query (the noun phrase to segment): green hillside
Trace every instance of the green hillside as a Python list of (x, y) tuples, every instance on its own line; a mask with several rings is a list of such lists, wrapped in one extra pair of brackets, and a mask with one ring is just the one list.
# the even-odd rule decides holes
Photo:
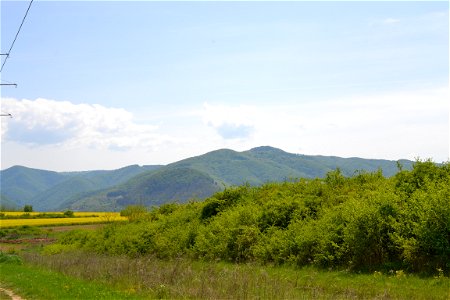
[[(258, 185), (268, 182), (289, 180), (295, 178), (311, 178), (324, 177), (327, 172), (340, 168), (341, 172), (346, 175), (351, 175), (356, 171), (360, 170), (371, 171), (382, 169), (385, 176), (393, 176), (397, 171), (397, 161), (355, 158), (347, 158), (320, 156), (311, 156), (288, 153), (282, 150), (272, 147), (264, 146), (241, 152), (225, 149), (210, 152), (203, 155), (187, 159), (168, 165), (167, 168), (178, 167), (187, 167), (199, 170), (209, 174), (219, 182), (222, 182), (227, 185), (239, 185), (243, 183), (248, 183), (254, 185)], [(406, 169), (410, 169), (412, 165), (411, 161), (404, 160), (400, 162)]]
[[(2, 194), (18, 205), (31, 204), (38, 210), (63, 210), (68, 208), (78, 210), (117, 210), (126, 205), (139, 203), (154, 205), (175, 201), (184, 202), (191, 198), (203, 199), (228, 186), (247, 184), (256, 186), (269, 182), (291, 181), (297, 178), (322, 178), (329, 172), (338, 168), (345, 176), (350, 176), (361, 170), (370, 172), (381, 169), (385, 176), (393, 176), (398, 170), (397, 161), (355, 158), (344, 158), (329, 156), (313, 156), (288, 153), (276, 148), (265, 146), (242, 152), (225, 149), (217, 150), (195, 157), (189, 158), (164, 166), (147, 166), (141, 167), (136, 165), (110, 171), (95, 171), (58, 173), (21, 167), (15, 167), (2, 171)], [(404, 169), (411, 169), (412, 161), (402, 160), (400, 162)]]
[(91, 191), (105, 189), (124, 182), (141, 173), (146, 172), (150, 172), (161, 167), (157, 165), (151, 166), (143, 166), (134, 165), (115, 170), (86, 171), (80, 172), (57, 172), (27, 168), (20, 166), (16, 166), (0, 171), (1, 181), (1, 195), (10, 202), (20, 207), (26, 204), (31, 204), (35, 210), (46, 211), (56, 210), (72, 198), (78, 195)]
[(30, 202), (30, 200), (51, 187), (67, 179), (67, 176), (56, 172), (36, 169), (29, 168), (21, 166), (14, 166), (0, 172), (0, 178), (1, 194), (5, 196), (15, 203), (21, 206)]
[(202, 199), (218, 191), (220, 188), (217, 183), (209, 175), (193, 169), (185, 168), (178, 168), (176, 169), (166, 169), (137, 176), (126, 183), (113, 188), (104, 190), (96, 193), (90, 193), (77, 199), (73, 199), (71, 204), (66, 203), (68, 208), (74, 210), (94, 211), (119, 210), (130, 204), (141, 204), (147, 206), (156, 206), (165, 203), (170, 199), (170, 201), (186, 202), (188, 199), (195, 198)]
[(174, 168), (185, 167), (195, 169), (208, 174), (217, 181), (227, 185), (239, 185), (245, 183), (249, 183), (253, 185), (261, 184), (267, 181), (279, 181), (288, 177), (282, 177), (287, 174), (291, 175), (306, 175), (298, 173), (291, 174), (291, 170), (288, 170), (277, 164), (272, 162), (259, 159), (246, 154), (226, 149), (213, 151), (200, 156), (190, 158), (168, 165), (167, 168)]
[(72, 177), (54, 186), (30, 200), (30, 202), (36, 210), (45, 211), (59, 210), (61, 207), (68, 206), (64, 203), (70, 202), (70, 199), (78, 195), (91, 191), (96, 191), (111, 187), (118, 184), (125, 182), (135, 176), (144, 172), (150, 172), (159, 168), (159, 166), (147, 166), (141, 167), (137, 165), (134, 165), (111, 171), (96, 171), (69, 173)]
[[(132, 204), (158, 205), (164, 203), (177, 201), (184, 202), (193, 197), (202, 199), (212, 195), (212, 193), (225, 187), (244, 184), (259, 185), (269, 182), (289, 181), (298, 178), (320, 178), (338, 167), (344, 175), (349, 176), (360, 170), (369, 171), (376, 171), (382, 168), (384, 176), (392, 176), (398, 171), (397, 162), (393, 161), (355, 158), (346, 158), (319, 156), (311, 156), (288, 153), (279, 149), (265, 146), (256, 148), (243, 152), (238, 152), (226, 149), (216, 150), (203, 155), (182, 160), (160, 168), (157, 172), (142, 173), (123, 185), (73, 198), (58, 209), (68, 208), (78, 210), (117, 210), (125, 205)], [(412, 161), (401, 161), (404, 169), (411, 169)]]
[[(349, 176), (353, 175), (355, 171), (362, 170), (369, 172), (376, 171), (381, 168), (384, 175), (389, 177), (395, 175), (398, 171), (397, 162), (388, 160), (355, 158), (344, 158), (333, 156), (318, 156), (304, 155), (288, 153), (282, 150), (266, 146), (255, 148), (243, 153), (260, 160), (277, 164), (286, 168), (291, 169), (293, 173), (300, 173), (304, 176), (293, 176), (295, 177), (316, 178), (325, 176), (327, 172), (334, 170), (338, 167), (344, 175)], [(413, 162), (408, 160), (399, 160), (399, 163), (406, 169), (411, 169)]]
[(77, 195), (85, 191), (95, 190), (97, 186), (93, 182), (87, 179), (82, 177), (77, 176), (68, 179), (57, 185), (41, 193), (37, 196), (31, 199), (29, 202), (35, 210), (40, 211), (51, 211), (58, 207), (63, 199), (65, 199), (74, 195)]
[(16, 202), (12, 201), (7, 197), (2, 194), (0, 196), (0, 210), (5, 211), (14, 211), (19, 209), (19, 205)]

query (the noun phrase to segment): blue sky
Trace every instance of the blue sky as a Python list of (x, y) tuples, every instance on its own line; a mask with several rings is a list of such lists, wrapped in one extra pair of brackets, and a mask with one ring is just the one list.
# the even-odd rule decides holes
[[(295, 153), (393, 159), (422, 157), (442, 161), (449, 159), (449, 7), (448, 2), (362, 2), (149, 2), (35, 1), (1, 75), (2, 83), (15, 82), (19, 87), (1, 87), (1, 112), (13, 113), (14, 119), (2, 118), (2, 169), (18, 164), (33, 167), (57, 170), (112, 169), (131, 164), (165, 164), (220, 148), (229, 148), (240, 151), (263, 145), (269, 145)], [(1, 52), (8, 50), (28, 5), (27, 1), (1, 1)]]

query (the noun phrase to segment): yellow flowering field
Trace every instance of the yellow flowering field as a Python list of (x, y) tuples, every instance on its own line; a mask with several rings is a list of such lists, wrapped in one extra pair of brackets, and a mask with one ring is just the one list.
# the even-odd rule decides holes
[[(0, 212), (8, 216), (19, 216), (24, 214), (28, 214), (31, 216), (48, 213), (49, 214), (62, 214), (65, 212), (29, 212), (17, 211), (14, 211), (10, 212)], [(118, 212), (74, 212), (74, 215), (78, 217), (95, 216), (103, 216), (112, 214), (115, 215), (119, 216), (121, 214)]]
[[(0, 219), (0, 228), (12, 227), (25, 225), (34, 226), (61, 225), (90, 224), (95, 223), (103, 223), (117, 221), (122, 221), (129, 220), (125, 217), (121, 217), (119, 212), (74, 212), (75, 217), (69, 218), (46, 218), (24, 219)], [(6, 215), (22, 215), (24, 212), (2, 212)], [(29, 215), (37, 215), (43, 212), (33, 212)]]
[(15, 211), (13, 212), (0, 212), (6, 215), (13, 216), (19, 216), (25, 214), (29, 214), (30, 216), (37, 215), (43, 212), (27, 212), (19, 211)]

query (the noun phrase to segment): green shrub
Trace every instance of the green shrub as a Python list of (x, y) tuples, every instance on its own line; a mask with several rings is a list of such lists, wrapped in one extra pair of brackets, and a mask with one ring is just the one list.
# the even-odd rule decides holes
[(7, 254), (0, 251), (0, 264), (18, 264), (18, 265), (22, 264), (22, 260), (19, 256), (12, 254)]
[(74, 212), (70, 210), (65, 211), (63, 214), (66, 218), (67, 217), (71, 218), (74, 217)]
[(345, 177), (339, 170), (328, 173), (326, 178), (312, 180), (302, 179), (296, 182), (269, 183), (259, 187), (244, 186), (227, 189), (214, 195), (203, 202), (193, 202), (185, 204), (167, 204), (149, 212), (143, 207), (128, 207), (120, 213), (130, 217), (130, 221), (140, 221), (124, 224), (112, 224), (92, 233), (71, 232), (62, 237), (59, 243), (65, 247), (70, 245), (102, 253), (136, 256), (146, 254), (169, 259), (181, 256), (186, 256), (208, 260), (223, 260), (236, 262), (287, 263), (300, 266), (313, 265), (326, 268), (345, 268), (362, 271), (397, 270), (432, 273), (441, 268), (446, 275), (450, 272), (450, 168), (448, 163), (439, 166), (427, 161), (416, 163), (412, 171), (403, 170), (391, 179), (383, 177), (381, 171), (371, 173), (357, 172), (351, 177)]
[(147, 207), (146, 207), (142, 205), (130, 205), (123, 209), (120, 213), (120, 215), (128, 218), (129, 221), (132, 222), (141, 220), (146, 216), (148, 212)]

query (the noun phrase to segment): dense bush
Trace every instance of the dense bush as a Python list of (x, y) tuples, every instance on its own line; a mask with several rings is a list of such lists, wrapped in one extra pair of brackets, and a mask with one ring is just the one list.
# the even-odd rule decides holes
[[(450, 273), (450, 163), (438, 165), (428, 161), (417, 161), (412, 171), (400, 170), (396, 176), (386, 179), (380, 171), (372, 173), (358, 172), (350, 177), (343, 176), (339, 170), (328, 173), (326, 178), (311, 180), (301, 179), (295, 182), (269, 183), (259, 187), (243, 186), (227, 189), (214, 195), (203, 202), (192, 202), (184, 205), (176, 204), (165, 205), (146, 213), (138, 222), (110, 225), (92, 234), (70, 233), (60, 241), (61, 245), (72, 245), (101, 253), (137, 255), (152, 254), (162, 258), (185, 256), (209, 260), (224, 260), (237, 262), (256, 261), (263, 263), (307, 265), (313, 265), (330, 268), (348, 268), (358, 270), (401, 269), (413, 272), (435, 272), (438, 268)], [(132, 212), (136, 208), (128, 208), (124, 212)]]

